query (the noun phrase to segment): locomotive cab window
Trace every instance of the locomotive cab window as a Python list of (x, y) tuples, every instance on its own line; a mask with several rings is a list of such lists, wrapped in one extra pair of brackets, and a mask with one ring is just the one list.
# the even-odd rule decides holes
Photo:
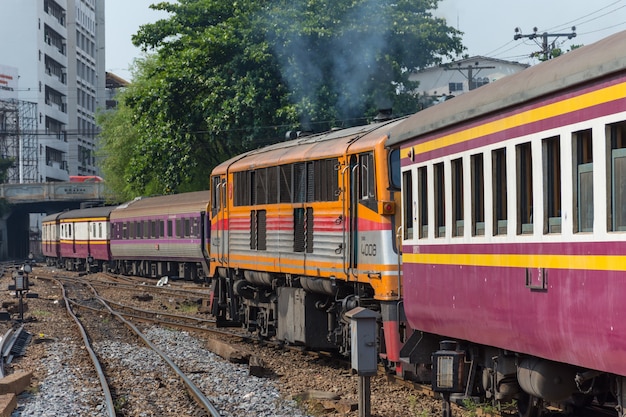
[(376, 198), (375, 187), (375, 175), (374, 158), (372, 153), (367, 153), (359, 156), (360, 176), (360, 195), (363, 200)]

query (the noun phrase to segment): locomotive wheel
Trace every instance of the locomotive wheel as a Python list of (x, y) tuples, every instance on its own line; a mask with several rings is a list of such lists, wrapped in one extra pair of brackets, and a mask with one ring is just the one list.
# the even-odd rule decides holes
[(539, 417), (541, 414), (541, 409), (542, 401), (538, 398), (528, 394), (522, 392), (518, 401), (518, 417)]

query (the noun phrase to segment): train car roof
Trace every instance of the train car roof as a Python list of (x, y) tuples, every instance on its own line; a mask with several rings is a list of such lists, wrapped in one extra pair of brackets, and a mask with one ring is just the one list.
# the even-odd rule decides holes
[(59, 212), (51, 214), (44, 216), (41, 220), (42, 225), (44, 223), (55, 222), (58, 220), (59, 216), (63, 214), (63, 212)]
[(476, 89), (452, 99), (414, 114), (397, 127), (388, 141), (388, 145), (392, 146), (451, 125), (482, 116), (544, 96), (583, 83), (587, 80), (606, 76), (626, 68), (626, 30), (589, 45), (578, 48), (561, 56), (539, 64)]
[(279, 143), (256, 149), (229, 159), (216, 167), (214, 173), (224, 172), (228, 169), (243, 170), (251, 169), (262, 166), (284, 164), (309, 160), (336, 157), (344, 154), (349, 146), (352, 150), (369, 149), (384, 136), (388, 135), (390, 128), (399, 123), (399, 120), (388, 121), (359, 126), (343, 129), (333, 130), (324, 133), (301, 137), (297, 139)]
[(193, 192), (169, 195), (149, 197), (141, 197), (118, 206), (111, 214), (111, 220), (116, 219), (149, 215), (162, 215), (192, 212), (199, 212), (205, 210), (208, 204), (210, 193), (208, 190)]
[(111, 212), (116, 206), (101, 206), (99, 207), (93, 207), (89, 208), (66, 211), (61, 213), (58, 218), (59, 220), (70, 219), (89, 218), (104, 217), (108, 218)]

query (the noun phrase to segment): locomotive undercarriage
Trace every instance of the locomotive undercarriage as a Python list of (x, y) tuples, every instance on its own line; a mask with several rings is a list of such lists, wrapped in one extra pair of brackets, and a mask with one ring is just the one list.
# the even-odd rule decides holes
[[(563, 410), (568, 416), (593, 403), (602, 406), (609, 404), (619, 410), (619, 417), (626, 417), (626, 412), (621, 411), (626, 403), (626, 392), (620, 385), (623, 378), (595, 371), (581, 369), (565, 364), (519, 354), (491, 347), (476, 345), (468, 342), (458, 341), (456, 351), (463, 352), (462, 381), (462, 390), (451, 395), (451, 399), (460, 404), (470, 401), (476, 404), (490, 404), (504, 409), (517, 407), (519, 417), (537, 417), (542, 416), (547, 406), (553, 406)], [(439, 350), (440, 343), (448, 339), (429, 333), (415, 331), (404, 345), (400, 353), (404, 378), (424, 383), (431, 383), (433, 376), (433, 354)]]
[(317, 350), (332, 350), (344, 355), (350, 355), (350, 322), (344, 314), (359, 305), (375, 310), (381, 309), (372, 298), (373, 292), (370, 286), (357, 283), (348, 283), (338, 280), (299, 276), (269, 274), (264, 272), (240, 271), (221, 269), (212, 281), (212, 300), (211, 311), (222, 325), (240, 325), (261, 338), (268, 339), (272, 338), (288, 344), (300, 345)]

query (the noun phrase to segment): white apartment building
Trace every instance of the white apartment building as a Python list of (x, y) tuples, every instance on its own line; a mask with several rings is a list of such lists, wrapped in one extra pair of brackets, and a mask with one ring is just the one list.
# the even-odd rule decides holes
[(96, 175), (95, 154), (97, 131), (95, 120), (96, 109), (104, 107), (105, 97), (104, 0), (2, 0), (0, 22), (0, 64), (17, 68), (19, 81), (18, 100), (36, 103), (36, 125), (38, 182), (68, 181), (70, 175)]

